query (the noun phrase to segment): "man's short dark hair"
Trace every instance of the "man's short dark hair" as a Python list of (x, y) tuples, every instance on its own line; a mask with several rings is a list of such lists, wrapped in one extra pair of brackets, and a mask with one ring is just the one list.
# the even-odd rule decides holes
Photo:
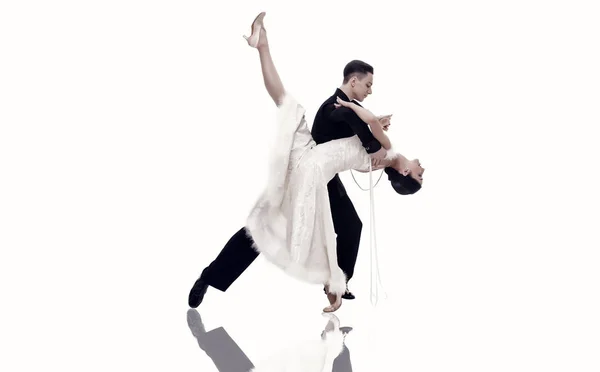
[(393, 188), (398, 194), (405, 195), (410, 195), (415, 193), (420, 190), (422, 185), (419, 182), (409, 175), (405, 176), (393, 168), (387, 166), (384, 170), (388, 176), (388, 180), (390, 181)]
[(356, 75), (361, 78), (369, 73), (374, 74), (374, 70), (373, 67), (365, 62), (358, 60), (353, 60), (348, 63), (345, 67), (343, 72), (344, 76), (344, 84), (348, 82), (350, 78)]

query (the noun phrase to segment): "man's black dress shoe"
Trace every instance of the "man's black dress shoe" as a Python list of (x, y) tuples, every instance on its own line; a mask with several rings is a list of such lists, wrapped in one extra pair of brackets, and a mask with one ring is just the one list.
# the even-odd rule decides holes
[[(342, 296), (343, 299), (351, 300), (355, 299), (355, 297), (350, 291), (346, 290), (346, 291)], [(326, 289), (324, 287), (324, 292), (327, 293)]]
[(356, 298), (355, 297), (351, 292), (347, 290), (342, 296), (343, 299), (351, 300)]

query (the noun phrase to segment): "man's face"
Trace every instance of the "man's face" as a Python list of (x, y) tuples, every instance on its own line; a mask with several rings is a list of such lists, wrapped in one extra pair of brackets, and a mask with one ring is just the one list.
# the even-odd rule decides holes
[(372, 94), (373, 74), (369, 73), (365, 75), (357, 75), (351, 78), (350, 84), (354, 95), (357, 101), (362, 102), (368, 95)]

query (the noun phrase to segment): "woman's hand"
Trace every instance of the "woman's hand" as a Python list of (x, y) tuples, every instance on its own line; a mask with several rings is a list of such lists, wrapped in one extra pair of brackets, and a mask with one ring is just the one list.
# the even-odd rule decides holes
[(389, 115), (381, 116), (378, 117), (379, 122), (381, 125), (384, 131), (388, 131), (390, 125), (391, 125), (390, 121), (391, 121), (392, 114)]
[(353, 103), (342, 100), (340, 97), (337, 97), (337, 103), (334, 103), (334, 107), (337, 108), (342, 107), (340, 106), (347, 107), (351, 107), (351, 106)]

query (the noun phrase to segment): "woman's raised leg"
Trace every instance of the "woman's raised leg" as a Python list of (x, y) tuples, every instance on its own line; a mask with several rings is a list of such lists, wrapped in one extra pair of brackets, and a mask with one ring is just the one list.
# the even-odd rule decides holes
[(265, 86), (269, 94), (278, 107), (283, 101), (285, 91), (278, 73), (273, 62), (269, 47), (266, 31), (263, 22), (265, 12), (262, 12), (257, 16), (252, 25), (252, 33), (250, 37), (244, 36), (250, 46), (255, 48), (258, 50), (260, 59), (262, 72)]

